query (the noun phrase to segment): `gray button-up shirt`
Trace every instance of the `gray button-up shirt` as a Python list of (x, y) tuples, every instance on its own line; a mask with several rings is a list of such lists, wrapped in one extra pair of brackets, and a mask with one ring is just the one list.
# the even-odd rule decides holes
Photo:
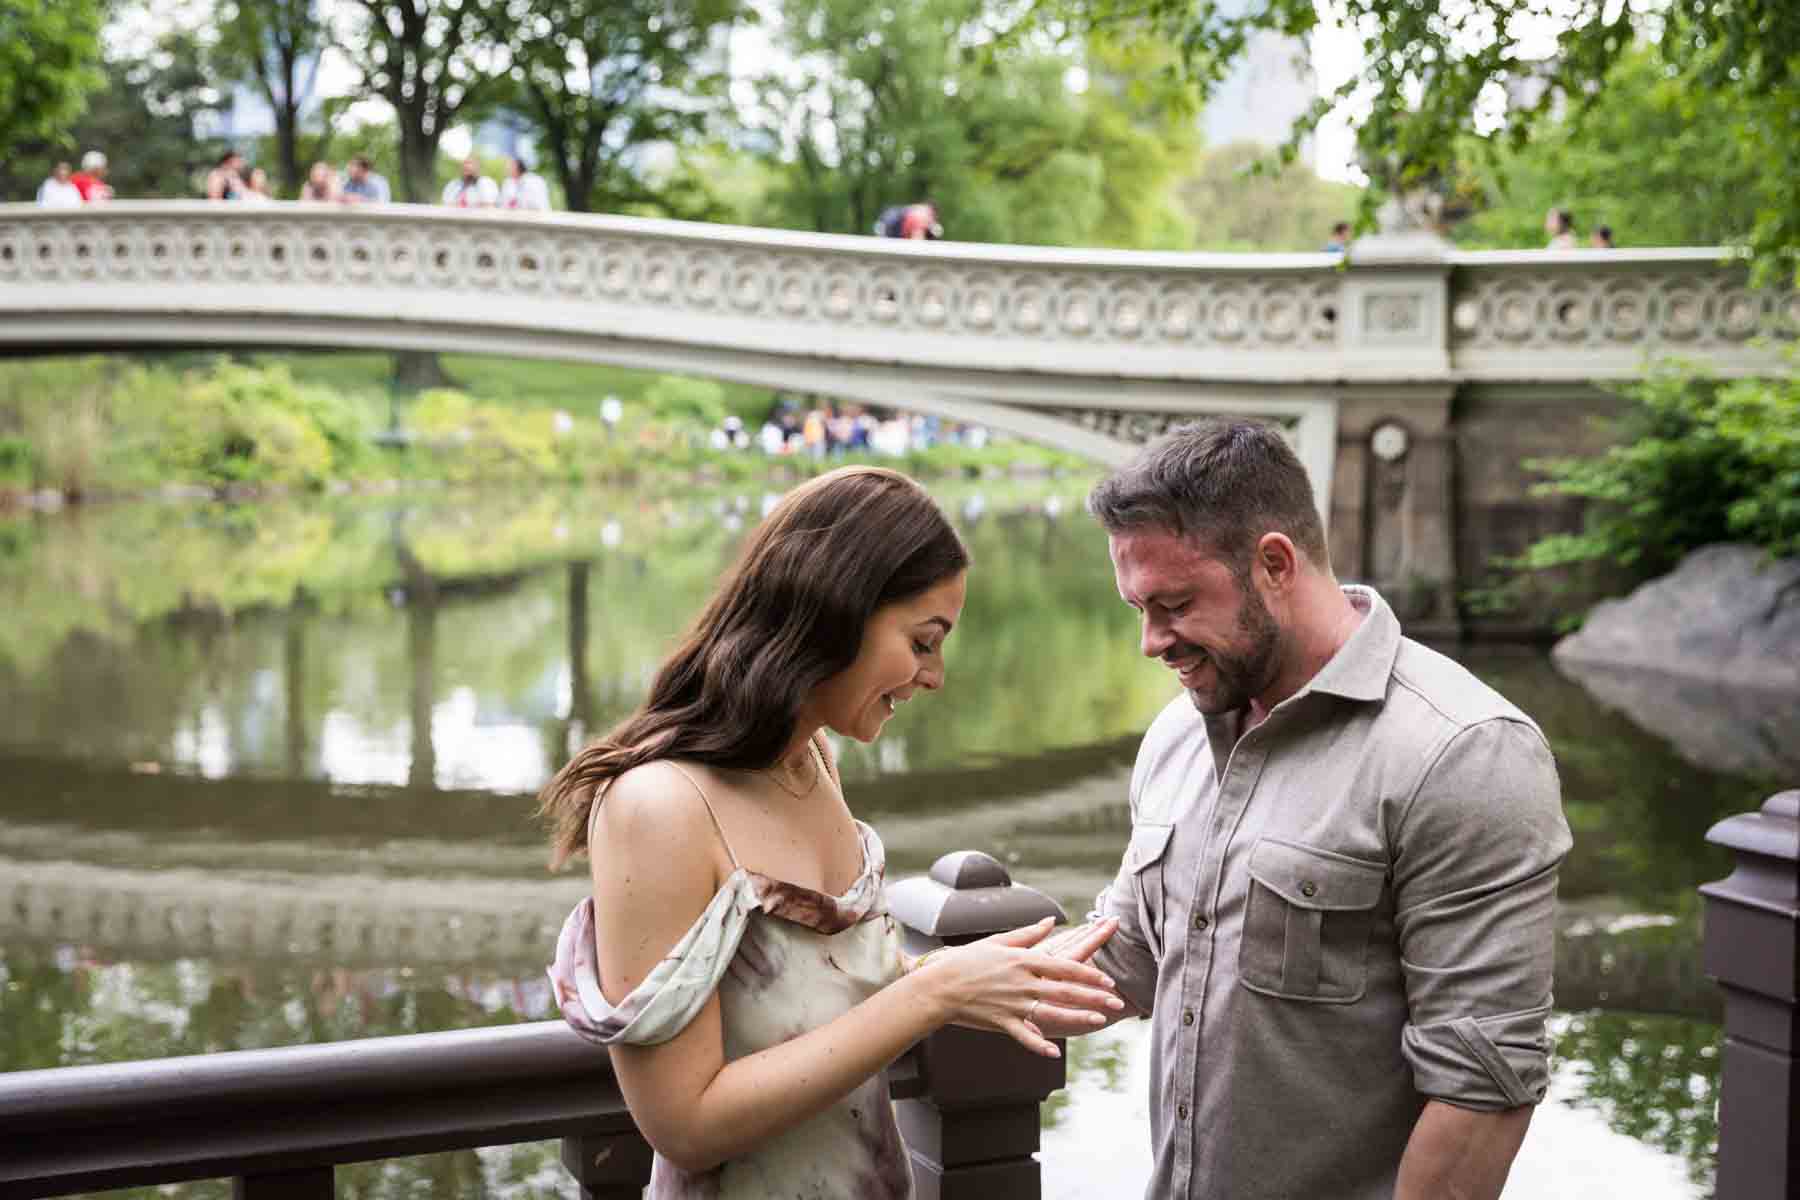
[(1117, 878), (1099, 900), (1097, 915), (1118, 917), (1119, 930), (1095, 960), (1153, 1022), (1151, 1117), (1155, 1167), (1147, 1196), (1213, 1200), (1374, 1200), (1391, 1197), (1405, 1144), (1427, 1098), (1487, 1111), (1537, 1103), (1547, 1086), (1545, 1019), (1550, 1006), (1556, 873), (1571, 844), (1551, 752), (1531, 720), (1456, 663), (1402, 636), (1396, 618), (1373, 590), (1345, 588), (1365, 617), (1348, 641), (1310, 683), (1240, 737), (1243, 714), (1202, 718), (1185, 694), (1165, 708), (1143, 740), (1130, 787), (1133, 833)]

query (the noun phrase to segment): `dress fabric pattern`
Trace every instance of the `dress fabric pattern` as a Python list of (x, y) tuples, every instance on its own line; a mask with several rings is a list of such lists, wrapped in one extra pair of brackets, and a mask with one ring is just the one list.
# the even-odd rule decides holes
[[(886, 856), (876, 831), (858, 820), (864, 870), (847, 892), (835, 897), (745, 869), (732, 856), (735, 869), (688, 931), (640, 984), (616, 1006), (606, 1002), (599, 982), (592, 897), (583, 900), (565, 920), (549, 975), (560, 1012), (577, 1034), (598, 1043), (657, 1044), (673, 1038), (693, 1020), (716, 989), (720, 998), (725, 1060), (734, 1060), (787, 1041), (827, 1023), (897, 978), (902, 972), (899, 931), (881, 898)], [(705, 1172), (687, 1172), (657, 1155), (647, 1198), (659, 1200), (907, 1200), (914, 1194), (911, 1172), (884, 1076), (878, 1074), (829, 1108), (751, 1151)]]

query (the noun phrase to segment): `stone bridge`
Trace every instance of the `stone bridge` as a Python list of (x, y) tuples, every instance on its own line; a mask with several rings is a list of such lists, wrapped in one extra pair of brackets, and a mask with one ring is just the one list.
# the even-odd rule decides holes
[(1420, 634), (1460, 632), (1456, 594), (1489, 560), (1572, 518), (1529, 498), (1521, 459), (1594, 446), (1590, 417), (1613, 406), (1604, 388), (1636, 378), (1654, 360), (1675, 355), (1733, 377), (1789, 370), (1780, 345), (1800, 327), (1800, 294), (1750, 288), (1743, 265), (1719, 249), (1464, 253), (1421, 233), (1380, 234), (1357, 243), (1350, 255), (1156, 253), (908, 242), (592, 215), (483, 213), (400, 205), (378, 208), (130, 202), (72, 211), (0, 204), (0, 353), (155, 347), (353, 347), (480, 352), (587, 361), (715, 377), (976, 421), (1113, 464), (1173, 422), (1208, 412), (1256, 415), (1282, 422), (1316, 482), (1339, 575), (1381, 585)]

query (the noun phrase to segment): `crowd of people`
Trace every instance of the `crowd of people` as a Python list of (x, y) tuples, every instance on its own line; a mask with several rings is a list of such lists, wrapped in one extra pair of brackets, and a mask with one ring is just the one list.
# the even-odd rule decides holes
[[(1576, 220), (1571, 210), (1560, 207), (1554, 207), (1548, 210), (1545, 220), (1545, 231), (1550, 236), (1545, 249), (1556, 250), (1578, 249), (1582, 247), (1578, 232)], [(1615, 248), (1613, 229), (1608, 224), (1596, 224), (1591, 231), (1587, 244), (1588, 248), (1603, 249)]]
[[(454, 207), (549, 211), (552, 207), (549, 185), (523, 158), (511, 157), (505, 179), (498, 181), (482, 172), (477, 158), (464, 158), (457, 177), (444, 188), (441, 203)], [(341, 172), (330, 162), (313, 163), (296, 199), (303, 204), (391, 204), (392, 192), (387, 179), (375, 170), (369, 157), (359, 154), (348, 159)], [(112, 200), (114, 191), (106, 181), (109, 160), (102, 151), (91, 150), (82, 155), (80, 172), (65, 161), (56, 163), (37, 191), (36, 202), (43, 207), (73, 207)], [(265, 203), (275, 199), (265, 168), (249, 164), (243, 154), (235, 149), (224, 152), (202, 177), (199, 190), (207, 201)]]
[(808, 408), (787, 401), (771, 414), (753, 436), (740, 417), (728, 416), (708, 436), (714, 450), (748, 450), (753, 446), (769, 456), (794, 455), (822, 459), (852, 454), (874, 454), (895, 457), (941, 444), (953, 444), (979, 448), (989, 441), (985, 427), (944, 422), (937, 417), (901, 412), (885, 416), (858, 405), (821, 404)]

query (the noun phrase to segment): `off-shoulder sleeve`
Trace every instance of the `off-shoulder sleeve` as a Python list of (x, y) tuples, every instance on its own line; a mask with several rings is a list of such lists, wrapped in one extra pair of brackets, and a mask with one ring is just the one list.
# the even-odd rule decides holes
[(757, 900), (749, 877), (740, 870), (727, 881), (677, 944), (617, 1006), (607, 1003), (601, 988), (596, 953), (593, 899), (587, 897), (568, 915), (559, 938), (554, 962), (547, 970), (563, 1018), (580, 1036), (599, 1043), (658, 1044), (670, 1040), (682, 1031), (705, 1005), (735, 955)]

